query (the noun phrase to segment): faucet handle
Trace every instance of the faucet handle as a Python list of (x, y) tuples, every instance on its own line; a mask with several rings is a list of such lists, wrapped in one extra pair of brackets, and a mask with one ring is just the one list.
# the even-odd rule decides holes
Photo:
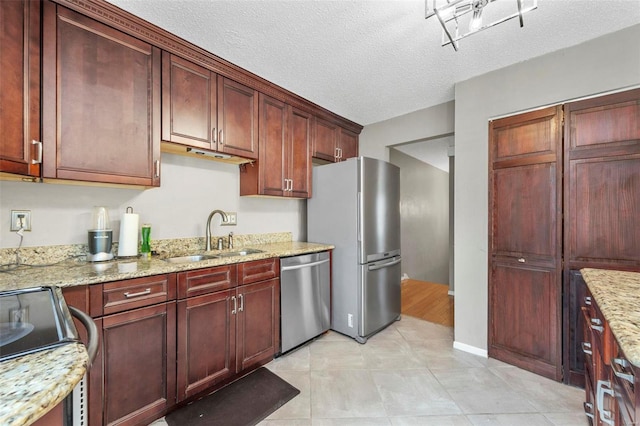
[(217, 243), (217, 248), (218, 250), (222, 250), (224, 248), (223, 243), (223, 238), (219, 237), (221, 238), (218, 238)]
[(233, 232), (230, 232), (228, 236), (228, 247), (229, 249), (233, 249)]

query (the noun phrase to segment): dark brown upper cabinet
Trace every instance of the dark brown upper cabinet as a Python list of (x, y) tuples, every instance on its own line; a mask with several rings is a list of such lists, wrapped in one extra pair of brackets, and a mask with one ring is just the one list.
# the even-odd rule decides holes
[(43, 17), (43, 59), (42, 121), (44, 154), (43, 177), (58, 179), (147, 186), (160, 186), (160, 82), (161, 62), (160, 49), (80, 14), (50, 2), (45, 2)]
[(162, 111), (162, 139), (165, 141), (251, 159), (258, 159), (258, 93), (253, 89), (221, 76), (207, 69), (167, 52), (163, 52)]
[(337, 162), (346, 160), (346, 159), (358, 156), (358, 134), (341, 127), (337, 124), (319, 117), (316, 117), (314, 125), (315, 136), (313, 146), (312, 157), (329, 162)]
[(312, 130), (313, 116), (308, 113), (290, 106), (279, 100), (260, 94), (259, 161), (254, 164), (241, 166), (240, 175), (240, 195), (260, 195), (305, 198), (311, 197), (311, 158)]
[(565, 259), (573, 270), (588, 266), (590, 267), (640, 269), (640, 227), (638, 223), (640, 216), (640, 89), (565, 104), (565, 137), (567, 147), (565, 155), (566, 195), (565, 216), (569, 221), (565, 229), (566, 235)]
[(3, 1), (0, 5), (0, 95), (0, 132), (2, 139), (0, 146), (0, 172), (36, 177), (40, 177), (40, 166), (42, 158), (42, 145), (40, 141), (40, 13), (41, 3), (26, 0), (24, 1)]

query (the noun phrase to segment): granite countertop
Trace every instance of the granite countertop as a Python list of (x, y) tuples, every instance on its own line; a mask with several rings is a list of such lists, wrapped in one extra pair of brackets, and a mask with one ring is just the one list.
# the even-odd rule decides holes
[(0, 419), (0, 424), (4, 426), (19, 426), (31, 424), (48, 412), (65, 398), (82, 379), (87, 369), (88, 355), (84, 345), (79, 343), (71, 343), (0, 362)]
[(608, 323), (613, 334), (626, 357), (634, 366), (640, 368), (640, 273), (586, 268), (580, 271), (597, 304)]
[(253, 244), (236, 248), (232, 250), (213, 251), (212, 254), (245, 249), (249, 248), (261, 250), (262, 252), (248, 255), (209, 259), (196, 262), (184, 263), (170, 263), (164, 260), (168, 257), (184, 256), (204, 252), (204, 250), (178, 250), (161, 254), (150, 258), (117, 259), (110, 261), (94, 263), (76, 259), (68, 259), (46, 267), (22, 266), (0, 274), (0, 290), (10, 290), (38, 286), (54, 286), (65, 287), (98, 283), (128, 279), (237, 263), (276, 257), (284, 257), (333, 249), (334, 245), (291, 241), (260, 244)]

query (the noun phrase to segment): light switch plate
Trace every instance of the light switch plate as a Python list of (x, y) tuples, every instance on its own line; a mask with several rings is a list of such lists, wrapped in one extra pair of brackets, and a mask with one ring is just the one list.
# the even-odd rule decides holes
[(237, 212), (226, 212), (227, 218), (226, 222), (224, 220), (221, 222), (221, 226), (236, 226), (237, 224)]
[(15, 232), (19, 231), (21, 227), (26, 231), (31, 231), (31, 210), (11, 210), (11, 222), (10, 231)]

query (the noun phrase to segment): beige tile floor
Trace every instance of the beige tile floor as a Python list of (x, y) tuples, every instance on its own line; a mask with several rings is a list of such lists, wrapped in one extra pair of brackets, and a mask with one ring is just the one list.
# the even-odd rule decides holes
[[(493, 359), (488, 359), (453, 349), (453, 329), (406, 316), (360, 345), (351, 339), (334, 332), (329, 332), (312, 342), (267, 364), (268, 368), (300, 390), (300, 394), (263, 421), (259, 426), (352, 426), (377, 425), (400, 426), (435, 425), (507, 425), (530, 426), (546, 425), (583, 426), (588, 424), (582, 408), (584, 390), (563, 385)], [(161, 419), (154, 426), (166, 424)]]

